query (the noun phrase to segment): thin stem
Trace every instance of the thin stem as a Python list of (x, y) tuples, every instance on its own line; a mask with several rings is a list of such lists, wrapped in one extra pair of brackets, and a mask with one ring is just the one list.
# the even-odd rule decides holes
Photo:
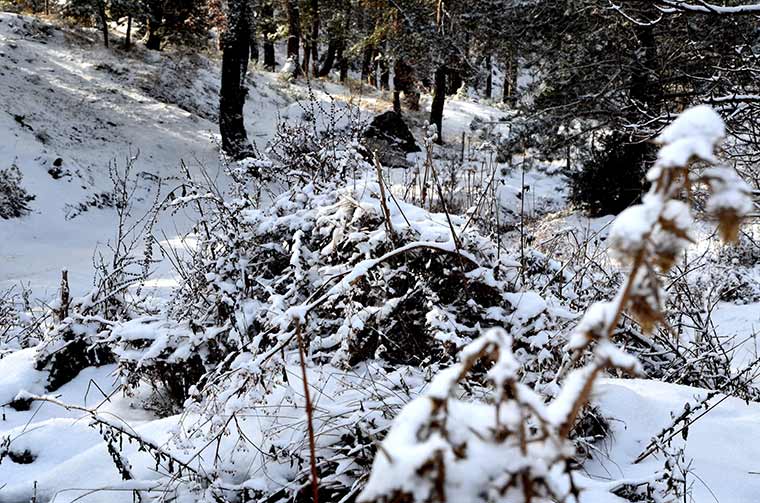
[(305, 362), (306, 358), (301, 330), (301, 322), (297, 320), (295, 330), (299, 349), (300, 361), (300, 365), (303, 383), (306, 409), (310, 456), (311, 480), (313, 503), (318, 503), (318, 491), (319, 486), (316, 459), (315, 439), (313, 423), (313, 408), (310, 395)]

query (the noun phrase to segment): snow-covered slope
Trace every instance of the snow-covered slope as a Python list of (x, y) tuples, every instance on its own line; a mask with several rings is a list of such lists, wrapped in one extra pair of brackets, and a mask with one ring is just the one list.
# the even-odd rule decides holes
[[(203, 57), (150, 51), (135, 47), (131, 52), (102, 48), (98, 40), (89, 40), (85, 33), (51, 25), (29, 17), (0, 12), (0, 167), (18, 166), (24, 176), (23, 186), (37, 198), (30, 203), (32, 213), (24, 218), (0, 222), (0, 289), (23, 280), (41, 295), (58, 282), (61, 268), (70, 269), (70, 279), (76, 291), (86, 288), (92, 278), (91, 257), (96, 244), (112, 238), (116, 213), (111, 209), (102, 210), (104, 194), (113, 188), (108, 169), (111, 162), (123, 168), (127, 158), (137, 156), (134, 168), (146, 196), (156, 180), (180, 176), (179, 165), (183, 159), (196, 175), (202, 166), (213, 176), (219, 175), (215, 117), (218, 92), (218, 63)], [(246, 109), (249, 132), (255, 141), (265, 140), (279, 111), (289, 104), (275, 75), (263, 73), (255, 75)]]

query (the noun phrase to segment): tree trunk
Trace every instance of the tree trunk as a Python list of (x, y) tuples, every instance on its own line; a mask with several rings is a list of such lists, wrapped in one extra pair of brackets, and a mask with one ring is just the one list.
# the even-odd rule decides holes
[[(416, 81), (413, 68), (403, 60), (397, 59), (394, 65), (394, 78), (393, 80), (395, 92), (404, 93), (404, 102), (409, 109), (415, 111), (419, 110), (419, 106), (420, 94), (417, 88)], [(400, 103), (397, 105), (400, 107)]]
[(374, 52), (374, 47), (370, 45), (367, 45), (364, 50), (361, 73), (361, 78), (362, 82), (367, 82), (371, 84), (370, 80), (372, 71), (371, 73), (372, 56)]
[(106, 12), (106, 8), (104, 0), (99, 0), (97, 3), (97, 9), (101, 24), (101, 28), (103, 35), (104, 46), (107, 48), (109, 47), (109, 37), (108, 18)]
[(493, 78), (493, 74), (492, 61), (490, 53), (486, 57), (486, 63), (485, 61), (487, 77), (486, 78), (485, 89), (484, 93), (486, 99), (491, 99), (492, 95)]
[(400, 92), (398, 89), (394, 88), (393, 95), (393, 109), (395, 113), (401, 114), (401, 109)]
[(146, 42), (146, 48), (159, 51), (161, 44), (161, 37), (158, 33), (156, 28), (153, 22), (149, 21), (148, 24), (148, 38)]
[(301, 34), (300, 29), (300, 14), (297, 0), (285, 0), (285, 4), (287, 16), (288, 29), (287, 52), (288, 58), (293, 60), (296, 65), (295, 76), (300, 75), (300, 71), (298, 64)]
[(127, 25), (125, 37), (125, 49), (130, 49), (132, 45), (131, 37), (132, 25), (132, 18), (131, 14), (127, 16)]
[(390, 70), (388, 62), (383, 54), (379, 59), (380, 79), (380, 89), (385, 90), (390, 90)]
[(341, 38), (337, 52), (337, 58), (339, 62), (340, 78), (340, 83), (345, 83), (347, 79), (348, 69), (348, 60), (345, 55), (345, 40)]
[(275, 71), (276, 67), (275, 50), (273, 42), (270, 40), (264, 41), (264, 66), (266, 70), (271, 71)]
[(274, 71), (276, 66), (275, 53), (273, 38), (276, 31), (276, 27), (274, 23), (274, 10), (271, 1), (265, 1), (262, 6), (262, 15), (263, 19), (262, 26), (264, 61), (264, 68), (269, 71)]
[(639, 47), (634, 56), (634, 62), (632, 66), (632, 74), (630, 88), (630, 97), (647, 108), (652, 113), (657, 113), (657, 108), (661, 99), (662, 91), (656, 77), (657, 57), (657, 42), (655, 37), (653, 25), (635, 26), (636, 37), (638, 41)]
[(503, 87), (502, 100), (505, 103), (515, 104), (517, 100), (516, 94), (517, 72), (518, 70), (516, 53), (511, 48), (507, 55)]
[[(320, 19), (319, 12), (319, 0), (311, 0), (311, 39), (310, 39), (312, 67), (312, 75), (318, 76), (319, 72), (318, 50), (319, 42)], [(306, 66), (303, 71), (309, 71)]]
[(318, 73), (318, 77), (324, 77), (328, 76), (334, 65), (337, 53), (339, 48), (340, 42), (337, 38), (331, 37), (329, 41), (327, 50), (324, 61)]
[(401, 112), (401, 106), (400, 95), (402, 91), (406, 92), (407, 82), (407, 73), (405, 70), (405, 65), (402, 61), (397, 59), (394, 65), (393, 92), (393, 110), (400, 114)]
[(443, 144), (442, 127), (443, 113), (446, 96), (446, 76), (448, 72), (446, 65), (443, 65), (436, 69), (434, 84), (434, 90), (429, 122), (437, 126), (437, 132), (436, 143)]
[(378, 51), (375, 47), (371, 56), (370, 65), (370, 72), (368, 78), (370, 85), (374, 86), (375, 88), (379, 88), (379, 68)]
[(456, 94), (463, 84), (463, 80), (459, 71), (455, 69), (449, 69), (447, 73), (448, 73), (446, 90), (447, 95), (452, 95)]
[(163, 19), (163, 5), (161, 0), (152, 0), (148, 2), (148, 12), (147, 27), (148, 35), (146, 43), (146, 48), (153, 50), (160, 50), (162, 41), (162, 37), (160, 32)]
[(228, 23), (227, 29), (222, 38), (222, 47), (223, 51), (219, 122), (223, 150), (233, 159), (240, 159), (252, 154), (244, 123), (243, 111), (247, 91), (244, 84), (244, 79), (248, 68), (251, 27), (247, 5), (247, 0), (229, 0), (227, 17)]
[(347, 79), (348, 69), (348, 60), (346, 56), (346, 42), (351, 25), (352, 13), (352, 1), (345, 2), (344, 24), (341, 28), (341, 32), (338, 38), (337, 56), (340, 72), (340, 82), (345, 83)]
[(250, 60), (254, 62), (254, 63), (258, 63), (259, 59), (259, 50), (257, 37), (256, 30), (252, 29), (250, 35)]
[(308, 77), (309, 70), (311, 59), (312, 52), (311, 45), (310, 41), (308, 39), (304, 39), (303, 44), (303, 57), (301, 65), (301, 71)]

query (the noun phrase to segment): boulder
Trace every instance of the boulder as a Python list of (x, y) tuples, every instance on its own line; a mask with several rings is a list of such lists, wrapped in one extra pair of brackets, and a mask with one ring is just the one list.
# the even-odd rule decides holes
[(381, 164), (392, 167), (406, 167), (410, 164), (406, 160), (406, 153), (419, 152), (421, 149), (417, 144), (410, 130), (398, 112), (388, 111), (374, 117), (370, 124), (363, 133), (365, 146), (372, 152), (377, 151)]

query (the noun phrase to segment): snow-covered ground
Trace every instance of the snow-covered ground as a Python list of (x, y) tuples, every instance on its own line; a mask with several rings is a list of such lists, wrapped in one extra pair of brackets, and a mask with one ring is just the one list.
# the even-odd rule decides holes
[[(692, 486), (692, 497), (694, 502), (755, 502), (760, 491), (760, 476), (757, 464), (760, 453), (760, 443), (756, 442), (760, 420), (760, 404), (744, 402), (735, 398), (728, 398), (690, 426), (685, 443), (680, 433), (675, 437), (674, 446), (685, 446), (685, 460), (691, 463), (691, 474), (687, 480)], [(596, 479), (640, 479), (663, 467), (663, 458), (654, 455), (638, 464), (632, 463), (646, 447), (652, 437), (671, 422), (671, 410), (680, 413), (685, 403), (694, 403), (706, 394), (706, 390), (639, 379), (627, 380), (607, 379), (597, 385), (595, 401), (611, 423), (613, 433), (608, 445), (601, 448), (594, 461), (587, 463), (584, 468)], [(717, 403), (720, 398), (710, 403)]]
[[(181, 177), (180, 160), (184, 160), (196, 177), (204, 170), (224, 185), (216, 143), (215, 107), (218, 90), (218, 62), (210, 59), (136, 49), (129, 53), (103, 49), (81, 32), (52, 26), (12, 14), (0, 13), (0, 168), (16, 164), (24, 175), (23, 185), (37, 198), (31, 202), (32, 213), (20, 219), (0, 220), (0, 290), (21, 283), (30, 286), (36, 296), (48, 301), (56, 295), (61, 269), (68, 269), (74, 295), (82, 295), (92, 281), (92, 251), (112, 238), (116, 216), (114, 209), (94, 207), (95, 197), (110, 190), (109, 163), (124, 167), (125, 159), (134, 156), (145, 208), (151, 202), (156, 179), (165, 180), (168, 186)], [(0, 359), (0, 439), (11, 437), (14, 453), (30, 452), (35, 462), (26, 464), (6, 459), (0, 463), (0, 503), (27, 501), (36, 490), (42, 501), (132, 501), (132, 495), (122, 483), (100, 434), (89, 425), (89, 414), (48, 403), (34, 403), (30, 411), (17, 411), (7, 406), (21, 391), (44, 395), (44, 375), (33, 368), (33, 348), (13, 353)], [(760, 405), (728, 398), (690, 427), (685, 457), (692, 462), (693, 500), (755, 503), (760, 493)], [(669, 423), (672, 411), (680, 412), (684, 404), (706, 391), (648, 380), (609, 380), (599, 384), (594, 400), (613, 427), (613, 436), (584, 468), (602, 487), (606, 479), (637, 479), (648, 476), (662, 464), (656, 457), (632, 464), (652, 436)], [(178, 423), (178, 417), (157, 419), (137, 406), (140, 397), (127, 397), (119, 390), (114, 365), (86, 370), (56, 393), (62, 402), (88, 406), (164, 445)], [(290, 84), (276, 73), (254, 72), (246, 108), (246, 121), (250, 137), (262, 148), (270, 138), (279, 117), (298, 119), (311, 91), (302, 83)], [(527, 171), (524, 183), (530, 186), (524, 212), (530, 219), (562, 209), (566, 192), (564, 180), (545, 169)], [(461, 98), (446, 102), (445, 135), (452, 143), (469, 130), (475, 116), (480, 122), (498, 121), (504, 114), (500, 109)], [(713, 323), (719, 335), (743, 340), (760, 328), (760, 306), (720, 303), (713, 313)], [(595, 245), (603, 248), (609, 218), (591, 220), (573, 214), (552, 216), (534, 227), (538, 245), (568, 230), (597, 238)], [(313, 92), (321, 103), (329, 104), (332, 95), (341, 103), (359, 103), (367, 117), (388, 107), (388, 96), (377, 92), (358, 95), (333, 82), (315, 82)], [(507, 174), (499, 191), (502, 203), (517, 212), (523, 174), (518, 171)], [(181, 214), (160, 224), (169, 240), (184, 233)], [(752, 339), (736, 353), (738, 366), (758, 355)], [(171, 285), (171, 267), (159, 264), (153, 285)], [(586, 501), (616, 501), (592, 490)], [(90, 490), (108, 486), (116, 490), (84, 496)], [(134, 445), (123, 451), (127, 457), (140, 457)], [(421, 113), (411, 119), (418, 128), (424, 118)], [(151, 479), (150, 471), (144, 468), (140, 478)]]
[[(100, 209), (92, 206), (96, 197), (113, 189), (109, 174), (110, 163), (123, 169), (128, 158), (137, 156), (133, 170), (143, 189), (138, 193), (147, 207), (158, 178), (171, 190), (182, 175), (179, 164), (184, 161), (196, 177), (203, 168), (214, 178), (221, 178), (216, 138), (217, 127), (214, 120), (218, 91), (218, 63), (202, 58), (135, 49), (129, 53), (102, 48), (98, 42), (87, 40), (81, 32), (42, 23), (31, 18), (4, 13), (0, 14), (0, 160), (5, 168), (15, 163), (24, 175), (23, 186), (37, 198), (30, 205), (33, 213), (25, 218), (0, 222), (0, 289), (21, 282), (30, 285), (38, 295), (48, 298), (60, 278), (60, 269), (67, 268), (75, 292), (87, 288), (92, 278), (91, 256), (97, 244), (113, 239), (115, 214), (112, 208)], [(252, 139), (260, 143), (266, 142), (278, 113), (285, 112), (292, 101), (281, 90), (277, 75), (262, 73), (255, 76), (246, 108), (246, 119)], [(174, 222), (166, 230), (167, 236), (175, 236)]]

